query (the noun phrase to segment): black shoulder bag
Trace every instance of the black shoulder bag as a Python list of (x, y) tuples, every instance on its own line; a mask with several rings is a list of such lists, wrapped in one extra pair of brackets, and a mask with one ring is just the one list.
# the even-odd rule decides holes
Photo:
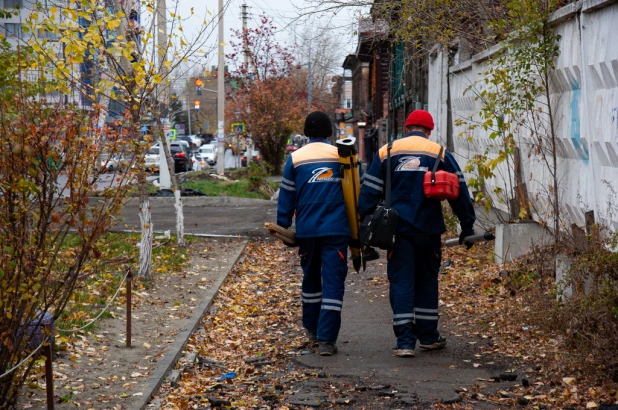
[(390, 250), (394, 247), (396, 228), (398, 217), (397, 211), (391, 207), (391, 169), (390, 152), (392, 143), (389, 143), (387, 150), (387, 169), (386, 184), (385, 201), (381, 201), (371, 216), (366, 216), (359, 230), (359, 236), (362, 246), (368, 246), (377, 247), (384, 250)]

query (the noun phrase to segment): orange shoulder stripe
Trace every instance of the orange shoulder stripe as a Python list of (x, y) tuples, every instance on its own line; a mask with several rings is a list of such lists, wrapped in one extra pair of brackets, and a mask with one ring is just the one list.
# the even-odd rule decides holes
[(295, 167), (303, 164), (327, 161), (338, 161), (339, 159), (337, 148), (332, 145), (324, 143), (310, 143), (291, 154), (293, 163)]
[[(394, 141), (391, 150), (391, 156), (411, 154), (424, 155), (435, 158), (438, 156), (441, 146), (438, 144), (425, 138), (416, 136), (413, 136)], [(380, 159), (383, 160), (387, 155), (387, 145), (385, 145), (379, 149)], [(443, 161), (444, 155), (444, 151), (441, 158)]]

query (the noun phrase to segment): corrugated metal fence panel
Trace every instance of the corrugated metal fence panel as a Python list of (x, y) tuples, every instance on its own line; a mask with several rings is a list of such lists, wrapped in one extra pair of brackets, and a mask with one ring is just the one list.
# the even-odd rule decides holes
[[(584, 224), (583, 212), (594, 210), (597, 220), (618, 230), (618, 42), (615, 35), (618, 24), (618, 2), (606, 0), (593, 0), (581, 2), (581, 9), (570, 18), (556, 24), (554, 28), (560, 36), (560, 52), (555, 71), (551, 76), (552, 91), (550, 101), (553, 107), (555, 128), (559, 137), (557, 142), (559, 190), (564, 223)], [(484, 153), (486, 149), (493, 153), (488, 133), (478, 128), (470, 132), (465, 125), (457, 125), (458, 121), (466, 123), (476, 120), (481, 102), (474, 97), (486, 84), (479, 82), (491, 61), (485, 57), (493, 52), (490, 50), (450, 69), (450, 85), (455, 153), (462, 169), (473, 155)], [(551, 160), (551, 152), (544, 158), (535, 147), (535, 143), (528, 130), (521, 129), (519, 133), (521, 144), (524, 180), (539, 216), (546, 216), (549, 209), (550, 187), (553, 183), (553, 176), (544, 161)], [(429, 111), (440, 113), (446, 112), (446, 93), (438, 92), (440, 87), (430, 87)], [(430, 64), (429, 84), (446, 86), (446, 79), (439, 64)], [(487, 182), (489, 189), (497, 186), (508, 190), (508, 172), (506, 166), (501, 166), (495, 179)], [(549, 124), (549, 117), (545, 114), (539, 121)], [(497, 206), (506, 211), (505, 204)], [(446, 58), (438, 53), (437, 59)]]

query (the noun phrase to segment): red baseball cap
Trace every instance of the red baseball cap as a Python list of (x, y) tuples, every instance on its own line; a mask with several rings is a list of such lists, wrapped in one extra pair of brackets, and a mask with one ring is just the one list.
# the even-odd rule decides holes
[(426, 128), (430, 130), (434, 130), (434, 122), (432, 117), (430, 113), (424, 110), (419, 110), (412, 111), (407, 118), (405, 123), (405, 127), (415, 126), (421, 126)]

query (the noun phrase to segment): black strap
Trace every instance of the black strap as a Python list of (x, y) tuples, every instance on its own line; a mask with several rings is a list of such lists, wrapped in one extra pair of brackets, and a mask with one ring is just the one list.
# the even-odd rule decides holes
[(387, 147), (387, 170), (386, 185), (385, 206), (386, 208), (390, 208), (391, 204), (391, 170), (390, 151), (392, 147), (393, 142), (390, 142)]
[(437, 170), (439, 164), (441, 160), (442, 155), (444, 148), (445, 147), (441, 146), (440, 149), (439, 153), (433, 167), (431, 177), (431, 184), (432, 186), (435, 185), (435, 174)]

